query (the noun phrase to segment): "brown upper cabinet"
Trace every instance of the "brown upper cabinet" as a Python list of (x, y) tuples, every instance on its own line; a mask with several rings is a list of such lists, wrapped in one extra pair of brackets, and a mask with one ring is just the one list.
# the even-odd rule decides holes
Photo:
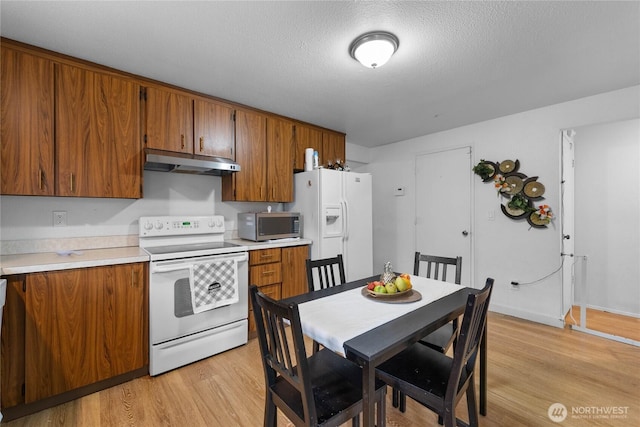
[(250, 201), (289, 202), (293, 200), (293, 122), (291, 121), (249, 110), (236, 110), (236, 160), (241, 166), (241, 171), (222, 177), (222, 201)]
[(305, 148), (312, 148), (319, 153), (319, 157), (321, 158), (322, 146), (322, 131), (316, 128), (315, 128), (301, 124), (296, 124), (294, 128), (294, 138), (295, 142), (294, 149), (294, 171), (300, 171), (304, 170), (305, 156)]
[(230, 106), (224, 104), (202, 99), (194, 99), (194, 133), (195, 137), (194, 154), (227, 158), (234, 159), (235, 125), (234, 119), (235, 115), (235, 110)]
[(266, 166), (267, 140), (267, 119), (266, 115), (249, 110), (237, 109), (236, 114), (236, 162), (241, 165), (241, 171), (222, 176), (222, 201), (266, 201), (267, 181)]
[(52, 61), (6, 47), (1, 45), (1, 56), (0, 92), (1, 100), (1, 172), (0, 193), (11, 195), (54, 195), (55, 184), (54, 167), (54, 65)]
[(293, 122), (275, 117), (268, 117), (267, 122), (267, 194), (266, 201), (281, 202), (293, 202)]
[(166, 89), (153, 87), (146, 87), (145, 92), (145, 115), (146, 119), (145, 134), (145, 143), (147, 148), (186, 153), (193, 153), (193, 101), (191, 97), (183, 93)]
[(194, 96), (188, 93), (170, 89), (151, 86), (145, 89), (145, 112), (146, 120), (145, 133), (146, 147), (154, 149), (207, 156), (221, 157), (234, 159), (234, 148), (235, 128), (234, 117), (235, 111), (233, 106)]
[(142, 195), (139, 125), (139, 87), (133, 80), (101, 73), (55, 61), (3, 45), (2, 50), (2, 125), (2, 170), (1, 193), (19, 195), (46, 195), (96, 197), (138, 198)]
[(70, 65), (59, 64), (56, 81), (56, 156), (57, 176), (56, 195), (63, 196), (141, 198), (141, 165), (139, 128), (139, 85), (132, 80), (94, 72)]
[(346, 159), (345, 146), (345, 135), (337, 132), (324, 131), (322, 138), (322, 152), (320, 160), (320, 164), (325, 166), (330, 163), (334, 164), (339, 160), (343, 165)]

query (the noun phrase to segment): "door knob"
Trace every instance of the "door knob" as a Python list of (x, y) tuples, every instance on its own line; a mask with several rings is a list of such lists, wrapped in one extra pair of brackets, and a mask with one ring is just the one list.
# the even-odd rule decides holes
[(469, 232), (467, 230), (463, 230), (462, 233), (463, 236), (468, 236)]

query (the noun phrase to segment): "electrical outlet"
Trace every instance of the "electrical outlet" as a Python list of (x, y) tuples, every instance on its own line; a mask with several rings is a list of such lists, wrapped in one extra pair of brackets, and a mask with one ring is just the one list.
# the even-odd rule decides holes
[(67, 212), (65, 211), (53, 211), (53, 226), (56, 227), (63, 227), (67, 226)]

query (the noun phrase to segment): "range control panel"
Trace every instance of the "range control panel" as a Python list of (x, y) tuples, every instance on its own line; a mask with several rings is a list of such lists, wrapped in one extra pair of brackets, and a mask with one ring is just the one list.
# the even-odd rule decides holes
[(148, 237), (175, 236), (197, 234), (225, 233), (225, 228), (224, 217), (219, 215), (213, 216), (159, 216), (141, 217), (139, 220), (139, 236)]

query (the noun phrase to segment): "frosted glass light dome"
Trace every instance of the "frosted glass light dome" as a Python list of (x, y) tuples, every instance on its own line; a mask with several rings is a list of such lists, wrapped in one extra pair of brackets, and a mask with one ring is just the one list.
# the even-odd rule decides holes
[(371, 32), (362, 35), (353, 41), (350, 47), (350, 55), (366, 67), (371, 68), (376, 68), (385, 64), (395, 52), (399, 46), (399, 42), (396, 36), (387, 32)]

